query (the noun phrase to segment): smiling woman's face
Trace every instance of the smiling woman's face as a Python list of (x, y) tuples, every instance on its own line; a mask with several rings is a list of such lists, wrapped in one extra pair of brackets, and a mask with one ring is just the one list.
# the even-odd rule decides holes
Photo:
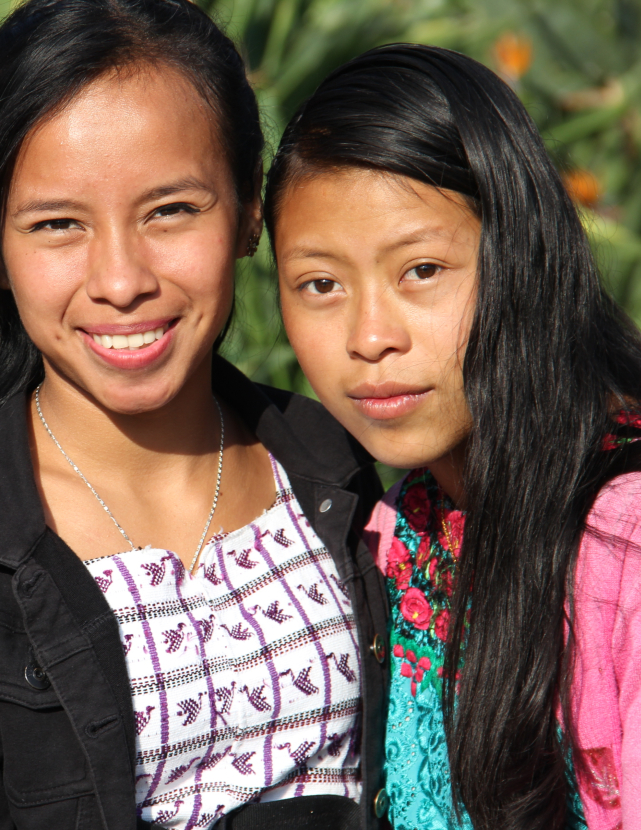
[(100, 78), (82, 91), (64, 109), (37, 126), (23, 144), (10, 186), (2, 242), (5, 273), (27, 332), (43, 354), (48, 374), (83, 389), (113, 412), (132, 413), (155, 409), (170, 401), (207, 357), (229, 314), (233, 293), (233, 273), (236, 256), (244, 256), (257, 205), (240, 212), (230, 168), (217, 140), (212, 112), (184, 77), (165, 67)]
[(462, 367), (474, 306), (480, 223), (459, 195), (439, 190), (416, 181), (370, 170), (349, 169), (319, 174), (293, 184), (283, 197), (276, 226), (275, 241), (284, 322), (291, 343), (315, 392), (328, 409), (377, 459), (396, 467), (430, 466), (435, 473), (439, 462), (460, 451), (472, 425), (464, 393)]

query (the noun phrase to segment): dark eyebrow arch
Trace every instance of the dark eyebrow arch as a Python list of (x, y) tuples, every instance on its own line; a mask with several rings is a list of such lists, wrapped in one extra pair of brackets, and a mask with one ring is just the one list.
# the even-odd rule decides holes
[[(437, 227), (432, 229), (422, 229), (414, 233), (407, 234), (384, 248), (383, 247), (382, 254), (389, 253), (403, 247), (422, 242), (427, 242), (436, 239), (447, 237), (447, 233), (445, 229)], [(300, 246), (290, 250), (284, 258), (285, 260), (314, 258), (335, 260), (338, 261), (342, 258), (327, 251), (304, 246)]]
[(80, 203), (72, 200), (32, 200), (19, 207), (13, 214), (13, 216), (18, 216), (25, 213), (38, 212), (54, 212), (71, 210), (72, 211), (83, 210), (84, 206)]
[[(153, 188), (142, 195), (138, 204), (146, 204), (181, 192), (197, 190), (212, 192), (211, 186), (195, 178), (190, 177)], [(22, 205), (12, 215), (17, 216), (25, 213), (40, 212), (83, 211), (87, 209), (83, 203), (73, 200), (33, 200)]]
[(213, 190), (212, 186), (198, 179), (192, 177), (188, 177), (177, 181), (159, 186), (148, 191), (140, 198), (139, 203), (143, 204), (161, 199), (175, 194), (180, 192), (192, 190), (212, 192)]

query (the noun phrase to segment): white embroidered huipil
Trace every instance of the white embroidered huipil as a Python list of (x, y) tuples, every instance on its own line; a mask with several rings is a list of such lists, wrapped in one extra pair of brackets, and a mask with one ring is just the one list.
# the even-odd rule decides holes
[(229, 534), (213, 537), (204, 548), (194, 577), (171, 551), (147, 548), (85, 562), (109, 603), (119, 623), (133, 697), (137, 733), (136, 788), (139, 815), (166, 828), (208, 828), (224, 814), (250, 800), (266, 801), (322, 793), (360, 798), (359, 763), (360, 659), (351, 604), (329, 553), (304, 516), (281, 466), (272, 458), (278, 496), (273, 506), (254, 522)]

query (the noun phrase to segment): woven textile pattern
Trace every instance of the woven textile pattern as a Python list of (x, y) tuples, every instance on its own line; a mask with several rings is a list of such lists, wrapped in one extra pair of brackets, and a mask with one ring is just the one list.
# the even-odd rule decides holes
[(143, 818), (165, 828), (208, 828), (225, 813), (251, 800), (267, 801), (323, 793), (359, 798), (360, 657), (351, 604), (328, 551), (310, 526), (290, 488), (284, 469), (272, 458), (277, 494), (275, 504), (254, 522), (232, 533), (215, 535), (205, 546), (195, 576), (188, 573), (174, 552), (150, 548), (87, 561), (87, 565), (118, 619), (130, 679), (136, 722), (136, 784), (138, 811)]
[[(472, 830), (472, 824), (464, 808), (458, 821), (453, 807), (449, 762), (442, 708), (443, 672), (454, 578), (463, 537), (465, 517), (442, 491), (428, 469), (420, 468), (409, 473), (401, 486), (396, 503), (397, 517), (395, 533), (386, 558), (386, 581), (390, 604), (390, 645), (392, 649), (391, 684), (386, 740), (387, 789), (390, 797), (389, 817), (395, 830)], [(568, 809), (565, 830), (588, 830), (570, 758), (567, 769), (568, 791)]]

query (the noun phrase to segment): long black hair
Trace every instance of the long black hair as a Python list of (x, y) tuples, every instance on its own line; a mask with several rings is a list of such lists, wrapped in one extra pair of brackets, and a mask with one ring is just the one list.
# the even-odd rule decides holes
[[(566, 599), (571, 605), (573, 568), (588, 511), (600, 487), (624, 466), (621, 457), (632, 450), (603, 452), (604, 437), (613, 430), (612, 413), (641, 401), (641, 343), (638, 331), (603, 289), (581, 223), (531, 119), (512, 90), (487, 68), (458, 52), (418, 45), (394, 44), (369, 51), (332, 73), (293, 118), (286, 131), (268, 177), (264, 216), (272, 241), (280, 205), (290, 183), (298, 177), (347, 166), (384, 170), (463, 194), (481, 219), (477, 302), (463, 366), (466, 397), (473, 421), (465, 465), (466, 525), (454, 595), (445, 669), (444, 711), (455, 805), (464, 805), (478, 830), (551, 830), (563, 827), (566, 813), (566, 758), (572, 732), (568, 701), (572, 664), (572, 637), (565, 641)], [(471, 600), (469, 641), (462, 643), (463, 621)], [(455, 678), (466, 646), (460, 691), (455, 705)], [(560, 736), (557, 716), (559, 700), (564, 708), (565, 737)]]
[[(152, 64), (171, 67), (183, 73), (215, 113), (220, 141), (234, 178), (239, 203), (250, 201), (258, 184), (263, 140), (255, 95), (247, 79), (244, 64), (234, 45), (202, 10), (188, 0), (31, 0), (17, 8), (0, 27), (0, 217), (4, 223), (6, 201), (16, 159), (25, 137), (46, 116), (56, 111), (87, 85), (105, 73), (138, 64)], [(0, 290), (0, 404), (14, 392), (33, 387), (43, 377), (42, 358), (22, 325), (11, 291)]]

